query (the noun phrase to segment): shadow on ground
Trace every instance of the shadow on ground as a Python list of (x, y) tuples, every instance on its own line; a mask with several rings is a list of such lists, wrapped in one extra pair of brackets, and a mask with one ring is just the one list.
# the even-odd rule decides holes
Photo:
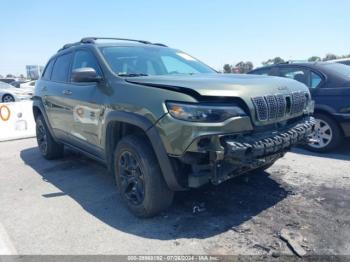
[[(233, 179), (217, 187), (207, 186), (200, 189), (186, 192), (177, 193), (172, 208), (160, 215), (151, 219), (139, 219), (130, 214), (124, 206), (116, 190), (113, 178), (106, 173), (106, 168), (91, 160), (74, 152), (68, 152), (63, 160), (48, 161), (43, 159), (36, 147), (23, 150), (20, 154), (23, 161), (40, 175), (42, 179), (58, 188), (60, 192), (41, 195), (45, 198), (59, 197), (67, 195), (75, 201), (93, 216), (117, 230), (147, 238), (167, 240), (181, 238), (206, 238), (219, 234), (236, 227), (286, 198), (288, 192), (279, 184), (269, 177), (268, 173), (258, 173)], [(193, 209), (198, 210), (197, 205), (202, 212), (193, 213)]]
[(345, 139), (341, 145), (337, 148), (333, 150), (329, 153), (315, 153), (301, 148), (297, 148), (293, 149), (293, 152), (300, 154), (318, 157), (336, 159), (341, 160), (345, 160), (350, 161), (350, 139)]

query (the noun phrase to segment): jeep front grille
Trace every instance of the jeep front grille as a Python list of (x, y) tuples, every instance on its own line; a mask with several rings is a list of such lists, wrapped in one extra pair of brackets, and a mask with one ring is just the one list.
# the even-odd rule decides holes
[(308, 98), (308, 94), (304, 92), (295, 92), (290, 95), (276, 94), (278, 95), (272, 95), (253, 97), (252, 100), (255, 108), (256, 116), (259, 121), (264, 121), (273, 120), (277, 119), (282, 118), (287, 114), (292, 115), (298, 114), (302, 112), (306, 106)]

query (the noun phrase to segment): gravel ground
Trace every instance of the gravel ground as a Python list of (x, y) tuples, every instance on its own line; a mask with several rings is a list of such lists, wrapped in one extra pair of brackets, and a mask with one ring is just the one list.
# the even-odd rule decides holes
[[(350, 255), (350, 142), (333, 154), (320, 155), (297, 149), (290, 153), (265, 172), (252, 174), (233, 179), (217, 187), (211, 186), (177, 194), (173, 206), (166, 212), (155, 218), (144, 220), (135, 218), (124, 208), (114, 186), (113, 178), (109, 176), (103, 166), (77, 153), (67, 152), (64, 160), (46, 161), (40, 156), (34, 138), (0, 143), (0, 253), (7, 254), (194, 254), (233, 255), (242, 254), (279, 256), (283, 254), (293, 255), (292, 249), (304, 251), (308, 254)], [(288, 243), (279, 236), (283, 231), (293, 239)]]

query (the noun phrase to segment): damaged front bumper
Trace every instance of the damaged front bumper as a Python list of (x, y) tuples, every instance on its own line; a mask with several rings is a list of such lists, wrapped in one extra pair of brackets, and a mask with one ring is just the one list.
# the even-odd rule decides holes
[(228, 179), (258, 168), (268, 166), (281, 157), (292, 147), (300, 144), (307, 143), (310, 135), (314, 129), (315, 122), (312, 117), (308, 117), (299, 121), (281, 128), (276, 131), (271, 131), (259, 132), (242, 135), (226, 135), (219, 138), (222, 146), (222, 150), (208, 150), (208, 165), (193, 165), (194, 172), (188, 176), (188, 183), (189, 187), (198, 187), (208, 182), (215, 184), (219, 184)]

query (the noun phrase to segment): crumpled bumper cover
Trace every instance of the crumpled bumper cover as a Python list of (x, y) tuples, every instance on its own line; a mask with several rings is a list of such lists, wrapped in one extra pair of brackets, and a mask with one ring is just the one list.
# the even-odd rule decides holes
[(308, 138), (314, 129), (315, 121), (312, 117), (308, 117), (293, 124), (289, 125), (284, 128), (274, 132), (271, 131), (262, 133), (250, 134), (237, 137), (223, 137), (222, 142), (225, 151), (221, 159), (213, 160), (213, 173), (210, 179), (213, 184), (218, 184), (232, 177), (242, 174), (260, 167), (266, 166), (283, 156), (290, 148), (299, 144), (307, 143)]
[(308, 138), (313, 131), (315, 123), (315, 121), (313, 118), (309, 118), (309, 119), (295, 124), (283, 130), (281, 130), (267, 134), (261, 134), (245, 136), (241, 138), (231, 139), (225, 139), (225, 156), (244, 161), (251, 159), (262, 157), (277, 153), (288, 149), (293, 146), (304, 143), (307, 143)]
[(216, 185), (231, 178), (261, 167), (267, 166), (283, 156), (291, 147), (308, 142), (310, 136), (314, 130), (316, 121), (311, 117), (305, 117), (296, 122), (279, 129), (262, 132), (258, 132), (239, 135), (232, 135), (220, 137), (221, 150), (209, 150), (209, 169), (198, 168), (198, 170), (190, 174), (188, 182), (189, 187), (197, 187), (210, 181)]

